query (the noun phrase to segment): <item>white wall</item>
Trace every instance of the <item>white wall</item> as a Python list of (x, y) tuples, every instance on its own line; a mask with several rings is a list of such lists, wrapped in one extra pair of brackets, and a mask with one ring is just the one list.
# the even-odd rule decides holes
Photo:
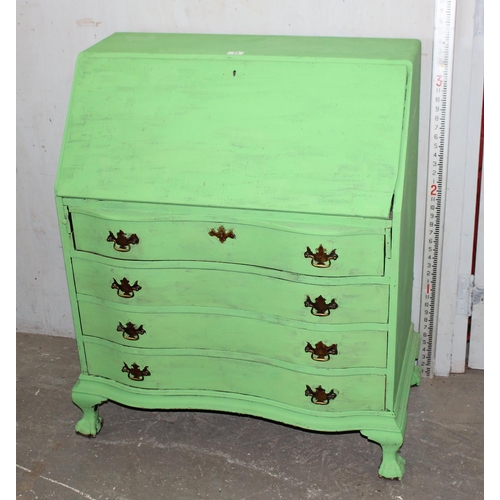
[[(136, 0), (53, 0), (46, 2), (17, 0), (17, 327), (18, 331), (67, 336), (74, 336), (57, 222), (53, 190), (76, 56), (81, 51), (116, 31), (213, 33), (410, 38), (421, 39), (422, 45), (421, 135), (420, 146), (421, 169), (417, 226), (423, 225), (429, 106), (434, 0), (375, 0), (365, 1), (343, 0)], [(414, 321), (418, 326), (418, 314), (422, 236), (420, 230), (417, 234), (415, 277)]]

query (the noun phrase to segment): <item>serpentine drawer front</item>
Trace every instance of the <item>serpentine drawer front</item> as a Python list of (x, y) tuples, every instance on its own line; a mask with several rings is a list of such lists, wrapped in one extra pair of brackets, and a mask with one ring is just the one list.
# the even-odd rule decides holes
[[(314, 389), (322, 385), (328, 392), (335, 388), (336, 397), (327, 410), (334, 412), (361, 410), (384, 411), (385, 376), (381, 375), (334, 374), (310, 372), (289, 366), (283, 367), (261, 362), (248, 361), (236, 355), (231, 356), (209, 351), (204, 355), (196, 354), (187, 349), (181, 354), (170, 355), (160, 350), (150, 352), (146, 349), (121, 348), (90, 341), (85, 343), (85, 351), (89, 359), (88, 366), (89, 374), (106, 378), (122, 384), (145, 389), (166, 389), (174, 391), (185, 391), (195, 398), (207, 391), (221, 391), (260, 398), (267, 404), (283, 404), (308, 410), (315, 409), (311, 404), (311, 396), (305, 395), (307, 385)], [(253, 377), (248, 377), (248, 373), (253, 373)]]
[(411, 305), (416, 181), (420, 43), (414, 40), (120, 33), (99, 42), (78, 56), (56, 184), (56, 200), (81, 369), (71, 397), (84, 413), (75, 430), (85, 436), (96, 436), (103, 425), (97, 406), (107, 400), (140, 408), (216, 410), (258, 416), (307, 429), (326, 432), (357, 430), (382, 446), (381, 478), (402, 478), (405, 460), (398, 454), (404, 438), (409, 387), (419, 383), (420, 375), (415, 365), (420, 340), (411, 323)]
[[(201, 261), (243, 264), (321, 276), (383, 276), (384, 269), (385, 228), (353, 227), (318, 227), (312, 215), (310, 224), (281, 225), (257, 224), (246, 221), (241, 222), (227, 221), (191, 220), (188, 215), (169, 221), (133, 221), (108, 219), (75, 211), (72, 215), (76, 249), (116, 259), (148, 261), (168, 260), (179, 261)], [(316, 231), (312, 233), (312, 225)]]

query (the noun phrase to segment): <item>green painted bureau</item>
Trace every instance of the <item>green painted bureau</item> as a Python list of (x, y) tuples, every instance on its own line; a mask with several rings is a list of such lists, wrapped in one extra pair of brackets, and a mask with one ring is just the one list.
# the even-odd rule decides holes
[(97, 407), (108, 399), (135, 408), (215, 410), (258, 416), (306, 429), (328, 432), (356, 430), (382, 446), (381, 477), (402, 478), (405, 462), (397, 452), (403, 443), (410, 386), (419, 383), (420, 375), (415, 363), (420, 340), (411, 323), (420, 61), (420, 42), (416, 40), (303, 37), (116, 33), (78, 55), (62, 147), (55, 193), (82, 373), (72, 391), (73, 402), (84, 412), (75, 431), (94, 437), (103, 425)]

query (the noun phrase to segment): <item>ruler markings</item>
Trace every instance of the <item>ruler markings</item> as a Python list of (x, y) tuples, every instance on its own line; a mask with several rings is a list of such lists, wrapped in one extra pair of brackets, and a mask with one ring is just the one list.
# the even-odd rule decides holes
[(438, 310), (441, 263), (441, 229), (445, 190), (448, 158), (449, 120), (450, 115), (448, 93), (451, 87), (451, 73), (452, 69), (456, 0), (435, 0), (434, 40), (431, 97), (431, 108), (429, 134), (429, 147), (427, 180), (423, 270), (420, 321), (421, 348), (418, 362), (425, 376), (432, 377), (433, 371), (436, 327)]

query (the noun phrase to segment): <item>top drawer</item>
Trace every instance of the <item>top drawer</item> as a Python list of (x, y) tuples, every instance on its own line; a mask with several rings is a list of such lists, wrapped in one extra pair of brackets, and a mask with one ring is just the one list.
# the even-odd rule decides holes
[(303, 224), (268, 223), (231, 220), (200, 220), (195, 216), (174, 216), (169, 220), (126, 220), (75, 211), (71, 216), (76, 250), (124, 260), (175, 261), (201, 261), (230, 263), (257, 266), (315, 276), (380, 276), (384, 275), (385, 233), (384, 228), (347, 228), (327, 226), (321, 227)]

